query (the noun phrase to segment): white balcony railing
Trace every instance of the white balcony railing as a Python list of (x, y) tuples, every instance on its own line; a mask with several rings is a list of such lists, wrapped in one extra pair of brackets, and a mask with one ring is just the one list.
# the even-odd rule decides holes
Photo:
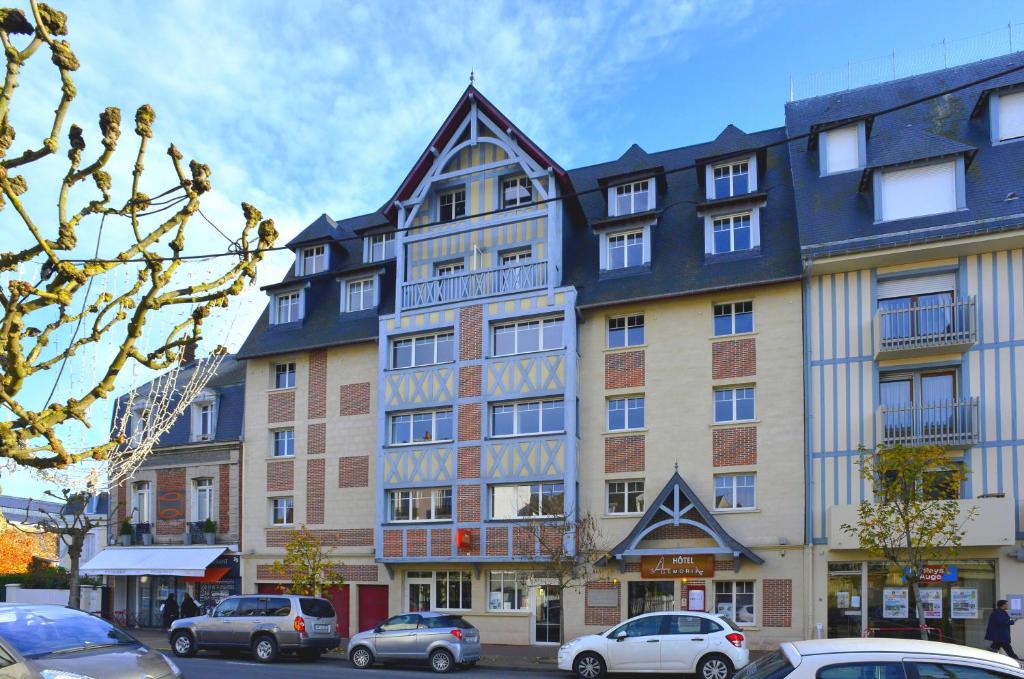
[(914, 305), (901, 308), (878, 308), (875, 317), (875, 346), (878, 355), (926, 353), (941, 350), (965, 349), (975, 343), (977, 338), (976, 320), (977, 316), (975, 297), (968, 297), (921, 305)]
[(547, 263), (542, 261), (518, 265), (508, 266), (406, 283), (402, 287), (402, 308), (412, 308), (444, 304), (463, 300), (535, 289), (543, 287), (547, 284)]
[(878, 412), (878, 440), (885, 446), (899, 445), (904, 446), (935, 445), (951, 447), (967, 447), (977, 442), (978, 438), (979, 407), (977, 397), (968, 399), (926, 403), (914, 403), (880, 406)]

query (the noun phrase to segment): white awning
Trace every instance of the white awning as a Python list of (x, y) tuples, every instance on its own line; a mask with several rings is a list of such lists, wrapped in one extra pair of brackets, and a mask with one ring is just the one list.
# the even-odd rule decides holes
[(136, 546), (134, 547), (108, 547), (104, 549), (82, 566), (80, 570), (83, 575), (103, 575), (126, 576), (149, 575), (187, 576), (204, 576), (208, 565), (226, 551), (226, 547), (202, 546), (162, 547)]

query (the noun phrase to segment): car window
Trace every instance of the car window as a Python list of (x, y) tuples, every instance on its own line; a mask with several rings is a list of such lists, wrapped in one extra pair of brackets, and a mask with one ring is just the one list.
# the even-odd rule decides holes
[(459, 616), (446, 616), (431, 616), (422, 619), (422, 626), (433, 629), (446, 628), (473, 629), (473, 625)]
[(91, 646), (134, 645), (138, 642), (103, 619), (75, 610), (55, 606), (15, 608), (0, 610), (0, 636), (11, 646), (25, 657), (36, 658), (56, 653), (83, 650)]
[(291, 601), (286, 597), (271, 597), (262, 601), (265, 605), (264, 610), (260, 613), (261, 615), (281, 617), (290, 615), (291, 609)]
[(901, 664), (896, 662), (866, 662), (862, 663), (849, 663), (832, 665), (819, 669), (817, 673), (817, 679), (905, 679), (903, 668)]
[(228, 617), (236, 615), (236, 613), (240, 599), (226, 599), (218, 605), (214, 612), (213, 617)]
[(627, 622), (614, 630), (610, 636), (613, 638), (618, 637), (620, 633), (625, 632), (628, 637), (635, 637), (657, 635), (661, 633), (662, 623), (665, 616), (648, 616)]
[(780, 650), (752, 662), (734, 675), (732, 679), (782, 679), (791, 673), (794, 668), (785, 655)]
[(384, 622), (381, 626), (382, 631), (400, 631), (413, 629), (417, 628), (421, 619), (419, 615), (411, 614), (406, 614), (393, 617)]
[(978, 667), (948, 663), (922, 663), (914, 662), (910, 664), (916, 669), (920, 679), (1010, 679), (1010, 675)]
[(689, 635), (705, 633), (702, 626), (703, 619), (699, 617), (690, 615), (673, 615), (667, 616), (668, 624), (665, 633), (670, 635), (681, 634)]
[(300, 601), (300, 607), (303, 615), (315, 618), (329, 618), (336, 617), (335, 611), (331, 603), (323, 599), (309, 598), (302, 598)]
[(239, 600), (238, 606), (236, 611), (233, 615), (237, 617), (252, 617), (260, 615), (260, 607), (259, 600), (254, 597), (245, 597)]
[(702, 622), (701, 633), (708, 634), (723, 631), (723, 627), (716, 622), (712, 620), (705, 618), (701, 618)]

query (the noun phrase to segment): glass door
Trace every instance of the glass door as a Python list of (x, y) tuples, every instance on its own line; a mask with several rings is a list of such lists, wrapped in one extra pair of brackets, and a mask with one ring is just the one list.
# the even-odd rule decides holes
[(533, 613), (534, 621), (533, 627), (534, 633), (533, 641), (537, 644), (557, 644), (561, 642), (560, 628), (562, 612), (560, 592), (554, 584), (537, 584), (534, 589), (534, 609)]
[(921, 375), (922, 429), (922, 434), (926, 436), (937, 436), (960, 429), (956, 426), (956, 409), (954, 405), (956, 394), (955, 373), (951, 371), (936, 373), (925, 373)]
[(887, 438), (903, 438), (911, 434), (913, 423), (913, 378), (909, 376), (894, 376), (885, 378), (880, 383), (880, 404), (885, 407), (884, 420), (883, 424)]
[(433, 574), (429, 572), (409, 572), (406, 578), (407, 586), (407, 608), (408, 612), (430, 611), (431, 607), (432, 596)]
[(859, 561), (851, 563), (830, 563), (828, 581), (828, 621), (827, 638), (860, 637), (862, 634), (862, 565)]

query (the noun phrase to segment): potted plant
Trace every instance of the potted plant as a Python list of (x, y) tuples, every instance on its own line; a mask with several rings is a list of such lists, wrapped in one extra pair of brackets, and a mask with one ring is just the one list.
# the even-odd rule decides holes
[(119, 533), (120, 533), (121, 544), (124, 546), (131, 546), (134, 532), (132, 525), (127, 518), (121, 524)]
[(205, 539), (207, 544), (211, 545), (215, 544), (216, 536), (216, 523), (209, 517), (203, 521), (203, 530)]
[(146, 523), (141, 523), (137, 525), (137, 529), (140, 534), (142, 544), (148, 546), (153, 544), (153, 536), (150, 529), (150, 524)]

